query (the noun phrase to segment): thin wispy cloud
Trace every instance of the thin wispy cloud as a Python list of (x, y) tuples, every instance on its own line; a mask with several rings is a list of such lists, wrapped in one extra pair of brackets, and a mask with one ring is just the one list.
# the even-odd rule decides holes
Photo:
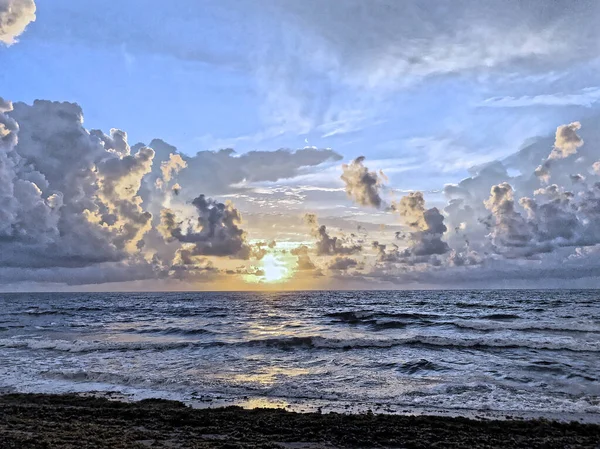
[(594, 106), (600, 99), (600, 87), (590, 87), (574, 93), (560, 93), (529, 96), (511, 97), (513, 96), (497, 97), (493, 97), (485, 100), (478, 105), (484, 107), (498, 107), (511, 108), (541, 106), (579, 106), (589, 108)]

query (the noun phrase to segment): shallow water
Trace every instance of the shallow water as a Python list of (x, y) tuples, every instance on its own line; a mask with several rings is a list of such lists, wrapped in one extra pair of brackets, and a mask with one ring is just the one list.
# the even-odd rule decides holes
[(575, 416), (592, 421), (600, 412), (600, 291), (368, 291), (346, 292), (69, 294), (0, 294), (0, 391), (40, 392), (115, 391), (137, 398), (156, 396), (183, 400), (198, 405), (218, 405), (241, 402), (248, 406), (283, 404), (299, 410), (317, 406), (336, 410), (401, 412), (433, 409), (454, 414), (489, 412), (528, 416)]

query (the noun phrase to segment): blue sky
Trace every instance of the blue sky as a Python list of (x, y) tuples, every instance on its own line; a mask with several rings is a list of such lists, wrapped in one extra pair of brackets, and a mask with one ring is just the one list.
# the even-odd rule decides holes
[[(74, 249), (79, 240), (105, 234), (105, 263), (116, 260), (127, 267), (110, 265), (105, 280), (132, 273), (131, 282), (161, 274), (170, 278), (192, 271), (195, 279), (216, 272), (255, 277), (262, 264), (260, 240), (279, 241), (270, 258), (293, 274), (302, 264), (333, 282), (379, 283), (485, 282), (489, 277), (526, 282), (535, 276), (559, 279), (569, 271), (551, 271), (566, 264), (597, 282), (600, 274), (589, 261), (600, 242), (600, 232), (589, 227), (596, 222), (594, 182), (600, 181), (597, 126), (600, 104), (600, 3), (596, 1), (430, 0), (398, 2), (391, 0), (145, 0), (0, 0), (0, 97), (0, 117), (0, 156), (6, 159), (4, 211), (8, 225), (0, 229), (0, 238), (16, 238), (17, 246), (4, 249), (6, 268), (0, 255), (0, 279), (53, 279), (54, 270), (30, 275), (13, 272), (19, 254), (44, 255), (58, 250), (57, 269), (68, 283), (79, 276), (94, 284), (93, 263), (63, 273), (62, 248), (85, 260), (85, 248)], [(237, 252), (221, 256), (192, 223), (213, 207), (225, 211), (222, 225)], [(233, 204), (210, 203), (205, 209), (192, 206), (202, 193)], [(34, 210), (45, 214), (47, 229), (30, 221)], [(243, 214), (244, 229), (227, 226)], [(41, 232), (39, 246), (29, 248), (34, 233)], [(59, 165), (64, 171), (64, 182), (51, 170)], [(134, 146), (138, 142), (153, 146), (152, 153)], [(321, 234), (316, 223), (326, 224), (330, 233)], [(128, 132), (128, 143), (112, 128)], [(563, 157), (549, 157), (554, 145)], [(301, 219), (305, 213), (317, 215), (307, 223)], [(188, 223), (187, 234), (174, 224)], [(234, 148), (238, 156), (216, 150)], [(341, 273), (330, 267), (355, 267)], [(234, 265), (242, 253), (245, 266)], [(110, 198), (119, 191), (127, 198)]]
[[(390, 70), (377, 79), (357, 65), (372, 63), (364, 54), (379, 44), (376, 29), (364, 31), (373, 35), (355, 55), (333, 54), (330, 48), (322, 56), (313, 52), (325, 33), (316, 23), (314, 30), (296, 20), (311, 20), (319, 14), (318, 6), (301, 8), (298, 19), (283, 11), (285, 2), (209, 1), (144, 2), (143, 7), (136, 1), (111, 2), (99, 1), (42, 0), (37, 2), (37, 19), (21, 37), (18, 46), (0, 49), (3, 68), (0, 83), (13, 101), (30, 102), (37, 98), (78, 102), (83, 108), (87, 127), (107, 130), (114, 127), (127, 130), (130, 140), (148, 142), (155, 137), (162, 138), (189, 155), (204, 149), (231, 147), (240, 152), (256, 149), (299, 148), (308, 145), (334, 148), (348, 158), (364, 155), (374, 160), (405, 160), (409, 169), (414, 158), (419, 159), (416, 169), (404, 171), (396, 180), (399, 188), (437, 189), (447, 182), (457, 182), (467, 174), (466, 168), (515, 152), (526, 138), (552, 133), (557, 126), (574, 115), (587, 115), (596, 107), (537, 106), (515, 108), (479, 106), (489, 98), (571, 94), (598, 85), (597, 61), (584, 60), (546, 72), (520, 67), (517, 57), (490, 69), (467, 61), (444, 61), (457, 67), (446, 73), (435, 73), (441, 68), (423, 68), (423, 74)], [(445, 158), (436, 151), (440, 145), (452, 148)], [(364, 10), (365, 18), (353, 18), (358, 23), (373, 24)], [(344, 27), (336, 39), (349, 38)], [(344, 15), (344, 7), (330, 13)]]

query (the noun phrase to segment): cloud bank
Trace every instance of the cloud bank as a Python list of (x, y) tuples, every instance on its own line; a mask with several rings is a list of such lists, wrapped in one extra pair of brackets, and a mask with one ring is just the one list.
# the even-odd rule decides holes
[[(596, 261), (600, 245), (600, 155), (597, 144), (600, 134), (591, 120), (559, 125), (553, 138), (540, 138), (509, 157), (473, 168), (472, 176), (443, 188), (446, 204), (429, 205), (428, 193), (413, 191), (386, 205), (382, 198), (383, 174), (368, 170), (362, 157), (341, 166), (346, 195), (365, 211), (375, 211), (381, 219), (397, 222), (396, 230), (365, 222), (348, 229), (348, 219), (327, 217), (327, 212), (307, 213), (295, 231), (292, 217), (277, 216), (250, 208), (252, 220), (245, 220), (236, 200), (264, 194), (252, 187), (258, 183), (275, 183), (299, 176), (309, 168), (341, 160), (333, 150), (309, 148), (296, 150), (256, 151), (238, 155), (230, 149), (187, 156), (163, 141), (131, 145), (126, 132), (114, 128), (107, 133), (84, 128), (82, 109), (76, 104), (37, 100), (31, 105), (0, 100), (0, 283), (49, 282), (75, 285), (173, 279), (195, 283), (231, 277), (261, 278), (265, 272), (260, 262), (268, 253), (285, 259), (292, 278), (362, 281), (366, 285), (460, 285), (489, 280), (526, 280), (550, 277), (598, 278), (600, 266)], [(265, 227), (252, 227), (253, 221), (270, 219), (270, 229), (289, 222), (291, 241), (272, 242)], [(356, 218), (364, 213), (353, 208)]]
[(238, 157), (231, 151), (201, 152), (192, 157), (181, 154), (175, 148), (160, 140), (152, 141), (155, 148), (142, 144), (130, 146), (126, 132), (113, 128), (108, 135), (99, 130), (87, 130), (83, 125), (83, 112), (77, 104), (37, 100), (31, 105), (0, 100), (0, 282), (52, 282), (69, 284), (115, 282), (167, 278), (185, 267), (191, 280), (198, 274), (226, 273), (227, 269), (214, 266), (217, 259), (260, 259), (265, 250), (248, 242), (247, 235), (241, 226), (241, 214), (232, 203), (209, 198), (203, 191), (211, 191), (222, 195), (244, 189), (233, 184), (249, 180), (276, 180), (293, 176), (304, 168), (340, 158), (334, 151), (309, 148), (294, 151), (250, 152)]

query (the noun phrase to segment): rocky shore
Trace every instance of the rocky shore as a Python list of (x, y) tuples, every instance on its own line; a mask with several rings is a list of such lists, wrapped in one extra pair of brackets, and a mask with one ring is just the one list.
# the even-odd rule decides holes
[(230, 407), (215, 409), (193, 409), (178, 402), (162, 400), (148, 400), (132, 403), (113, 401), (107, 399), (69, 395), (8, 394), (0, 397), (0, 448), (189, 448), (273, 448), (300, 449), (352, 447), (451, 448), (600, 448), (600, 426), (595, 424), (561, 423), (543, 420), (473, 420), (461, 418), (367, 414), (351, 415), (342, 414), (296, 413), (273, 409), (246, 410), (238, 407)]

